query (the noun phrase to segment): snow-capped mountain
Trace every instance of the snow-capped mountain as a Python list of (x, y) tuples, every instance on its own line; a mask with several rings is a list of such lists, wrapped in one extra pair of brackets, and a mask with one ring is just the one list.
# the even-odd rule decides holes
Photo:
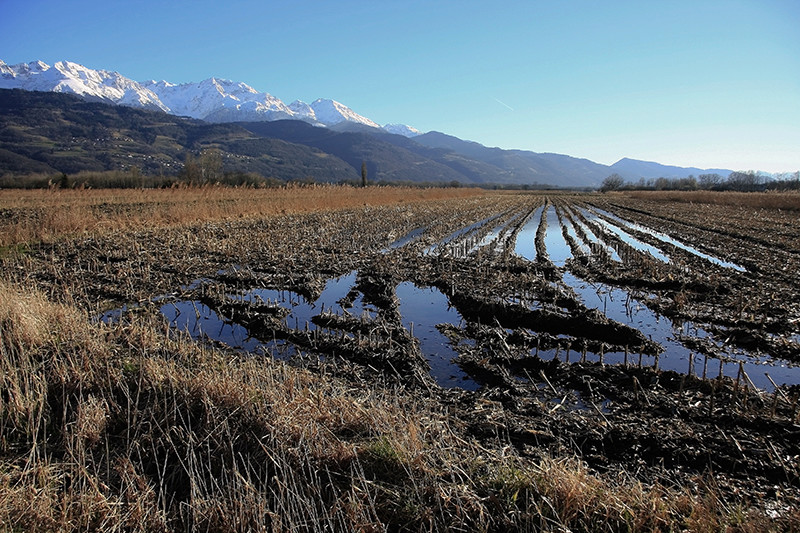
[(347, 107), (333, 100), (327, 99), (317, 99), (310, 106), (314, 113), (316, 120), (327, 125), (333, 125), (344, 121), (362, 124), (380, 129), (380, 126), (371, 120), (357, 114)]
[(312, 107), (307, 103), (300, 100), (296, 100), (289, 105), (290, 109), (296, 118), (310, 122), (315, 122), (316, 118), (315, 113)]
[(389, 133), (393, 134), (402, 135), (406, 137), (414, 137), (422, 133), (418, 130), (410, 126), (402, 124), (385, 124), (382, 129)]
[(28, 90), (72, 93), (88, 99), (107, 101), (122, 105), (137, 107), (154, 108), (169, 112), (168, 108), (162, 103), (157, 95), (136, 82), (122, 76), (116, 72), (89, 69), (78, 64), (66, 61), (57, 62), (52, 67), (40, 61), (9, 66), (0, 59), (0, 88), (19, 88)]
[(165, 81), (149, 81), (141, 83), (145, 87), (155, 93), (172, 114), (197, 118), (213, 122), (252, 121), (293, 118), (293, 113), (281, 100), (267, 93), (260, 93), (249, 85), (216, 78), (212, 78), (196, 83), (173, 84)]
[[(310, 105), (298, 100), (287, 106), (279, 99), (267, 93), (258, 91), (245, 83), (213, 78), (196, 83), (175, 84), (165, 81), (136, 82), (116, 72), (92, 69), (67, 61), (56, 62), (52, 67), (40, 61), (9, 66), (0, 59), (0, 88), (73, 93), (84, 98), (122, 105), (158, 109), (174, 115), (187, 116), (212, 122), (265, 121), (284, 119), (299, 119), (318, 125), (331, 126), (345, 121), (381, 129), (377, 123), (356, 113), (345, 105), (330, 99), (318, 99)], [(403, 125), (386, 125), (386, 131), (411, 137), (419, 134), (419, 130)]]

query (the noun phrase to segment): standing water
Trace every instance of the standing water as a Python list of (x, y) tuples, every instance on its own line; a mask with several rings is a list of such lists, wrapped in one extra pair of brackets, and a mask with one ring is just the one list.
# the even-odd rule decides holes
[(536, 261), (536, 250), (535, 241), (537, 229), (545, 206), (539, 206), (518, 233), (516, 239), (514, 250), (515, 254), (531, 261)]
[(443, 323), (458, 324), (463, 320), (458, 312), (450, 306), (447, 297), (435, 288), (419, 288), (409, 281), (398, 285), (396, 292), (398, 298), (404, 327), (413, 333), (419, 341), (421, 351), (429, 362), (432, 375), (440, 386), (447, 388), (457, 387), (469, 390), (476, 390), (480, 386), (452, 361), (458, 357), (458, 353), (453, 349), (449, 339), (437, 329), (436, 325)]

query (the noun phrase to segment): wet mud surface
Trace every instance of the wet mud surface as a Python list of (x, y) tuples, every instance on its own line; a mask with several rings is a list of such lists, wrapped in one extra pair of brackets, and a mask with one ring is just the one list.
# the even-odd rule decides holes
[(446, 408), (467, 434), (490, 443), (505, 442), (526, 454), (577, 454), (599, 472), (627, 471), (643, 481), (698, 486), (711, 483), (733, 497), (779, 509), (800, 503), (800, 368), (800, 232), (795, 213), (748, 213), (717, 206), (690, 206), (634, 200), (620, 196), (499, 195), (477, 198), (203, 225), (190, 229), (144, 230), (41, 247), (5, 266), (13, 277), (49, 290), (55, 298), (76, 302), (98, 319), (123, 322), (145, 316), (204, 341), (338, 375), (366, 386), (401, 386)]

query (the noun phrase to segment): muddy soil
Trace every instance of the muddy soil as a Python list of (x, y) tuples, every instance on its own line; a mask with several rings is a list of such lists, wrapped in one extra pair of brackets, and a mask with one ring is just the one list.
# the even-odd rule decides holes
[(32, 248), (27, 255), (3, 259), (8, 276), (48, 291), (56, 299), (77, 303), (96, 319), (124, 322), (137, 314), (188, 331), (202, 342), (216, 342), (260, 356), (270, 356), (377, 387), (400, 383), (408, 390), (447, 409), (466, 434), (494, 447), (510, 445), (530, 455), (576, 454), (599, 472), (626, 471), (641, 480), (693, 487), (716, 486), (731, 498), (777, 511), (800, 503), (800, 374), (792, 364), (800, 362), (800, 229), (791, 216), (750, 214), (751, 227), (742, 227), (743, 214), (718, 206), (690, 207), (604, 196), (499, 195), (467, 200), (413, 203), (400, 207), (370, 208), (114, 234)]

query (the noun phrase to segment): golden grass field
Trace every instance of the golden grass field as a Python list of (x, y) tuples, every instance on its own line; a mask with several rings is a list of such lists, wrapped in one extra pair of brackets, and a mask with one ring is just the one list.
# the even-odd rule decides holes
[(200, 187), (178, 187), (167, 189), (72, 189), (29, 190), (13, 189), (0, 190), (0, 210), (8, 214), (0, 219), (0, 246), (37, 242), (49, 242), (63, 237), (146, 226), (156, 227), (240, 218), (266, 217), (283, 214), (292, 214), (375, 205), (400, 204), (411, 201), (469, 197), (485, 193), (479, 189), (374, 187), (360, 188), (327, 185), (305, 186), (290, 186), (282, 188), (235, 188), (211, 185)]

